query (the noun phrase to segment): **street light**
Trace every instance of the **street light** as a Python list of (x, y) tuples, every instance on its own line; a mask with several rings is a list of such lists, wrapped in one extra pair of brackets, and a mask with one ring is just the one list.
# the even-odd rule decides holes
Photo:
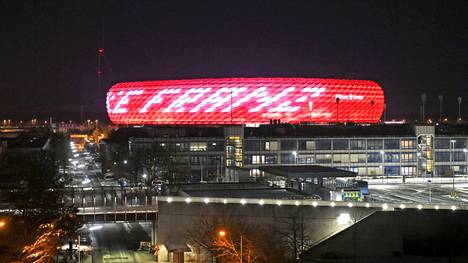
[[(242, 263), (243, 261), (242, 256), (243, 258), (243, 237), (241, 232), (240, 235), (240, 261), (238, 262)], [(220, 230), (218, 233), (218, 235), (222, 238), (224, 238), (227, 234), (224, 230)]]
[(6, 225), (5, 221), (0, 221), (0, 228), (2, 228)]
[(452, 177), (452, 197), (455, 197), (454, 182), (455, 175), (453, 167), (453, 156), (454, 146), (456, 141), (452, 139), (451, 141), (450, 139), (450, 169)]
[(226, 233), (224, 230), (220, 230), (218, 233), (219, 236), (221, 237), (225, 237)]

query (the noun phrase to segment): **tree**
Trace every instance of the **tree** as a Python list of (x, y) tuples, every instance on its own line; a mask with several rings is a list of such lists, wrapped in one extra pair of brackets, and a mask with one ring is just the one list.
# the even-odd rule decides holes
[(188, 180), (188, 167), (182, 162), (168, 149), (166, 147), (159, 144), (154, 144), (149, 148), (143, 148), (134, 153), (131, 159), (132, 167), (134, 167), (134, 171), (143, 170), (146, 175), (145, 182), (149, 184), (154, 181), (159, 180), (166, 181), (170, 184), (175, 184), (189, 181)]
[[(282, 237), (275, 227), (268, 226), (250, 223), (242, 219), (237, 216), (226, 213), (222, 215), (212, 216), (201, 215), (187, 230), (187, 236), (188, 243), (195, 247), (198, 252), (200, 247), (210, 255), (216, 258), (217, 262), (240, 262), (241, 253), (243, 262), (258, 262), (279, 263), (292, 262), (282, 241)], [(199, 258), (200, 262), (208, 262), (207, 258)], [(240, 251), (241, 236), (242, 238), (242, 253)], [(225, 233), (224, 237), (219, 234), (221, 230)]]
[[(12, 228), (16, 230), (15, 233), (16, 237), (11, 239), (13, 243), (10, 243), (11, 249), (11, 254), (16, 254), (17, 259), (24, 246), (28, 245), (27, 249), (23, 252), (26, 254), (34, 254), (37, 252), (32, 252), (35, 248), (42, 250), (46, 248), (44, 242), (49, 243), (53, 243), (56, 237), (61, 237), (65, 233), (72, 234), (79, 226), (76, 216), (76, 209), (72, 207), (65, 207), (62, 201), (62, 193), (60, 190), (64, 183), (59, 180), (58, 169), (58, 164), (52, 152), (43, 151), (27, 154), (17, 154), (9, 153), (8, 160), (9, 169), (14, 170), (19, 180), (23, 181), (21, 187), (13, 189), (2, 196), (3, 201), (8, 204), (17, 212), (10, 215), (13, 223)], [(56, 253), (56, 250), (48, 250), (47, 255)], [(30, 257), (30, 262), (45, 262), (42, 260), (36, 261)]]

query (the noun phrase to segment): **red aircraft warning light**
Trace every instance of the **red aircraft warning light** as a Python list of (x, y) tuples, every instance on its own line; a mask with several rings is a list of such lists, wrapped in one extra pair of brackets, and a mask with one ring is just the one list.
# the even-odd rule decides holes
[(212, 79), (170, 80), (135, 82), (127, 82), (114, 84), (107, 94), (107, 110), (110, 120), (116, 124), (259, 124), (268, 123), (272, 119), (279, 119), (283, 122), (293, 123), (310, 122), (320, 123), (339, 122), (372, 123), (378, 122), (384, 108), (384, 92), (376, 82), (365, 80), (354, 80), (299, 78), (214, 78)]

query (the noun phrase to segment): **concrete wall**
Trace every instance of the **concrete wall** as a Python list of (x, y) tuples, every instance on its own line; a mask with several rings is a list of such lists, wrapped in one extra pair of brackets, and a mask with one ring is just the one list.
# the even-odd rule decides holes
[(431, 257), (442, 260), (433, 262), (448, 262), (441, 259), (448, 259), (452, 257), (467, 259), (468, 253), (466, 246), (468, 242), (468, 221), (466, 221), (468, 211), (457, 211), (417, 210), (413, 209), (390, 212), (386, 211), (379, 211), (312, 248), (302, 256), (306, 262), (315, 262), (319, 259), (350, 259), (354, 262), (373, 262), (377, 259), (387, 262), (394, 262), (391, 260), (399, 260), (396, 262), (420, 262), (419, 259), (428, 259), (429, 263)]
[(346, 228), (354, 222), (351, 221), (341, 225), (337, 220), (338, 216), (343, 213), (349, 213), (352, 220), (358, 220), (374, 212), (376, 208), (321, 207), (305, 206), (283, 205), (265, 205), (261, 206), (257, 204), (233, 204), (175, 203), (160, 202), (157, 224), (157, 243), (166, 245), (166, 247), (176, 247), (183, 246), (187, 241), (187, 230), (202, 218), (219, 217), (225, 215), (238, 218), (243, 222), (254, 225), (265, 226), (269, 226), (283, 224), (288, 220), (292, 220), (293, 216), (302, 210), (304, 215), (305, 228), (312, 242), (317, 242), (337, 232)]

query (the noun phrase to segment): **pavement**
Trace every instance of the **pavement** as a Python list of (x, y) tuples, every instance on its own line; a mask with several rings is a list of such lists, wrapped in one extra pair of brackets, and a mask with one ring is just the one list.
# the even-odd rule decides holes
[(427, 182), (425, 183), (408, 183), (402, 184), (386, 183), (380, 184), (374, 183), (369, 185), (370, 201), (380, 202), (397, 203), (401, 202), (406, 203), (468, 203), (468, 183), (464, 182), (446, 183), (448, 182), (431, 183)]
[[(91, 260), (90, 262), (106, 263), (113, 262), (111, 263), (141, 262), (155, 262), (156, 259), (153, 255), (146, 251), (139, 251), (140, 241), (151, 241), (151, 224), (146, 222), (142, 222), (140, 223), (112, 223), (96, 225), (86, 225), (94, 252), (86, 259)], [(98, 226), (102, 228), (90, 230), (92, 226)]]

